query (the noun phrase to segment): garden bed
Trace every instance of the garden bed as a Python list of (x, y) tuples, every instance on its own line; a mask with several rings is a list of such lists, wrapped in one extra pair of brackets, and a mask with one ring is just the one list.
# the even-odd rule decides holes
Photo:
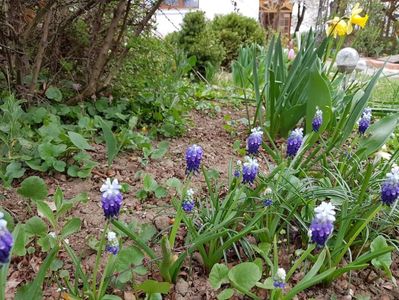
[[(72, 211), (72, 215), (82, 220), (82, 230), (69, 238), (69, 243), (82, 259), (82, 266), (89, 274), (95, 262), (95, 253), (90, 246), (90, 241), (98, 238), (105, 222), (101, 205), (99, 188), (106, 177), (114, 177), (130, 185), (129, 192), (125, 194), (120, 219), (129, 222), (134, 219), (142, 224), (146, 223), (153, 224), (158, 231), (167, 231), (173, 223), (175, 215), (170, 196), (159, 200), (152, 196), (140, 201), (135, 195), (142, 187), (142, 182), (138, 172), (151, 173), (159, 184), (164, 185), (169, 178), (174, 177), (183, 180), (185, 176), (185, 165), (184, 156), (187, 146), (194, 143), (200, 144), (204, 151), (203, 163), (207, 167), (217, 170), (223, 179), (226, 179), (229, 161), (235, 162), (240, 157), (233, 149), (233, 145), (236, 140), (246, 141), (246, 128), (239, 120), (244, 117), (244, 111), (224, 107), (221, 112), (211, 117), (207, 112), (193, 111), (190, 116), (191, 125), (183, 137), (168, 140), (170, 144), (167, 154), (160, 160), (150, 160), (145, 166), (141, 161), (141, 153), (123, 153), (115, 161), (111, 168), (107, 167), (105, 146), (95, 145), (91, 155), (99, 164), (94, 170), (91, 177), (84, 180), (69, 178), (63, 174), (46, 175), (44, 178), (49, 188), (49, 196), (53, 195), (58, 185), (64, 192), (65, 198), (70, 199), (80, 192), (87, 192), (90, 200), (85, 204), (80, 204)], [(358, 272), (352, 272), (350, 277), (347, 273), (328, 287), (318, 286), (297, 295), (297, 299), (352, 299), (399, 299), (399, 289), (389, 281), (383, 279), (374, 270), (368, 269)], [(216, 299), (216, 292), (212, 290), (208, 282), (208, 276), (201, 267), (201, 257), (194, 255), (192, 260), (186, 260), (176, 285), (165, 299)], [(16, 288), (24, 283), (34, 278), (45, 256), (37, 249), (31, 254), (23, 257), (13, 258), (9, 271), (9, 278), (7, 282), (7, 299), (12, 299)], [(17, 222), (23, 222), (31, 216), (24, 200), (13, 189), (5, 190), (1, 189), (3, 206), (12, 214)], [(280, 266), (288, 268), (294, 259), (295, 247), (280, 240)], [(44, 299), (59, 299), (63, 295), (53, 277), (49, 276), (45, 282)], [(203, 176), (198, 176), (193, 179), (193, 187), (200, 195), (205, 194), (206, 188)], [(65, 262), (62, 268), (72, 272), (72, 265), (66, 253), (60, 252), (58, 258)], [(138, 277), (138, 281), (146, 277), (161, 280), (159, 274), (150, 272), (155, 270), (146, 260), (147, 268), (151, 271), (145, 276)], [(391, 269), (394, 277), (399, 277), (398, 258), (395, 254)], [(114, 290), (114, 293), (125, 299), (134, 299), (132, 292)], [(292, 278), (292, 282), (287, 283), (286, 289), (290, 289), (291, 284), (301, 279), (305, 275), (298, 271)], [(178, 244), (184, 240), (185, 230), (181, 228), (178, 239)], [(229, 133), (226, 125), (234, 127), (235, 136)], [(260, 161), (261, 171), (266, 172), (265, 163)], [(263, 299), (267, 294), (258, 294)], [(232, 266), (235, 261), (228, 261)]]

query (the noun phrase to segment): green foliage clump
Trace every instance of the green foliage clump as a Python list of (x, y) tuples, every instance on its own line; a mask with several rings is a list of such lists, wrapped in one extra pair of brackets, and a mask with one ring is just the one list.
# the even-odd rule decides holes
[(370, 1), (359, 1), (363, 6), (369, 15), (369, 19), (365, 27), (357, 33), (356, 37), (353, 41), (351, 46), (358, 50), (361, 53), (368, 56), (377, 57), (384, 55), (389, 55), (396, 54), (399, 49), (399, 44), (395, 35), (384, 36), (385, 26), (384, 19), (386, 14), (384, 5), (381, 1), (374, 0)]
[(195, 69), (203, 75), (206, 73), (206, 68), (210, 65), (219, 66), (224, 57), (224, 52), (223, 47), (218, 38), (216, 33), (212, 29), (209, 22), (205, 19), (205, 13), (201, 11), (194, 11), (186, 14), (183, 20), (182, 28), (177, 37), (177, 47), (185, 51), (188, 57), (195, 56), (197, 61), (196, 62)]
[(221, 65), (229, 66), (232, 61), (237, 58), (240, 47), (253, 43), (261, 45), (264, 43), (265, 37), (265, 33), (261, 26), (254, 18), (246, 17), (236, 13), (229, 13), (231, 14), (216, 16), (211, 23), (211, 28), (217, 35), (224, 49), (225, 55)]
[(177, 51), (166, 42), (153, 37), (136, 37), (129, 42), (130, 54), (117, 78), (113, 87), (113, 95), (122, 101), (126, 102), (126, 106), (138, 117), (138, 125), (141, 126), (155, 125), (154, 130), (159, 133), (165, 136), (171, 136), (181, 134), (185, 128), (184, 114), (187, 109), (186, 103), (189, 98), (189, 82), (184, 79), (184, 77), (192, 67), (194, 59), (188, 59), (182, 53)]

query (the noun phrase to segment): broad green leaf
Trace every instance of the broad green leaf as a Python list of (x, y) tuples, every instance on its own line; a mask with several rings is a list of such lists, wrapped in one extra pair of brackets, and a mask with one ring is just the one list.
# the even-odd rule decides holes
[(80, 134), (75, 132), (69, 131), (68, 134), (68, 136), (70, 140), (75, 146), (81, 150), (89, 150), (93, 148), (88, 144), (88, 143), (86, 139), (81, 135)]
[(256, 286), (263, 289), (275, 289), (274, 285), (274, 281), (272, 277), (268, 277), (263, 283), (256, 283)]
[(61, 236), (64, 238), (80, 230), (81, 224), (81, 220), (78, 218), (72, 218), (65, 224), (61, 231)]
[(228, 267), (224, 264), (222, 264), (216, 263), (212, 268), (210, 273), (209, 276), (209, 280), (211, 287), (215, 289), (219, 289), (220, 288), (222, 284), (230, 282), (229, 281), (228, 275), (229, 271)]
[(46, 224), (42, 219), (37, 216), (33, 216), (33, 217), (26, 221), (25, 228), (26, 233), (33, 235), (41, 236), (46, 235), (48, 230), (48, 226)]
[(41, 158), (46, 161), (52, 162), (56, 160), (62, 154), (66, 151), (67, 147), (65, 144), (58, 144), (58, 145), (50, 143), (51, 142), (45, 142), (47, 143), (43, 143), (38, 146), (38, 151)]
[(167, 282), (160, 282), (153, 280), (146, 280), (141, 284), (136, 287), (137, 290), (142, 291), (149, 294), (159, 293), (166, 294), (168, 293), (171, 287), (171, 284)]
[(178, 191), (181, 191), (181, 189), (183, 185), (181, 181), (177, 178), (175, 177), (171, 177), (173, 178), (169, 178), (166, 182), (166, 185), (170, 187), (174, 188)]
[(17, 190), (18, 193), (24, 197), (27, 198), (31, 199), (35, 201), (40, 201), (44, 200), (47, 196), (48, 193), (47, 186), (44, 181), (44, 180), (39, 177), (35, 176), (32, 176), (27, 178), (21, 183), (21, 187)]
[(217, 299), (220, 300), (226, 300), (232, 298), (234, 294), (234, 290), (230, 288), (223, 290), (222, 292), (217, 295)]
[(362, 139), (359, 145), (359, 149), (356, 154), (356, 155), (360, 157), (365, 158), (379, 149), (384, 145), (387, 140), (391, 135), (395, 129), (399, 120), (399, 114), (392, 114), (394, 115), (387, 116), (370, 126), (366, 132), (366, 138)]
[(24, 168), (22, 168), (22, 164), (20, 162), (14, 161), (7, 165), (6, 169), (5, 176), (10, 182), (14, 179), (17, 178), (21, 178), (25, 173), (26, 169)]
[(151, 158), (154, 159), (160, 159), (167, 153), (169, 145), (169, 142), (165, 141), (163, 141), (158, 144), (158, 149), (154, 150), (151, 155)]
[(105, 121), (101, 119), (101, 125), (103, 133), (103, 136), (106, 143), (107, 152), (108, 160), (108, 165), (110, 166), (118, 153), (119, 152), (117, 140), (111, 129)]
[(159, 199), (162, 198), (166, 197), (168, 194), (167, 190), (164, 188), (160, 186), (158, 186), (155, 190), (155, 197)]
[(259, 280), (260, 280), (262, 275), (257, 265), (251, 262), (244, 262), (237, 265), (232, 268), (228, 273), (228, 277), (233, 283), (241, 288), (245, 291), (249, 291), (253, 287), (254, 287)]
[(14, 243), (12, 251), (12, 253), (18, 256), (24, 256), (26, 255), (26, 251), (25, 244), (26, 242), (25, 225), (21, 224), (18, 224), (14, 230), (13, 233)]
[(143, 181), (143, 189), (147, 192), (155, 192), (156, 188), (157, 190), (158, 185), (157, 183), (151, 174), (146, 173), (144, 176)]
[(321, 76), (317, 69), (315, 64), (310, 74), (306, 89), (306, 94), (307, 98), (306, 105), (306, 133), (312, 132), (312, 121), (315, 115), (317, 107), (323, 112), (323, 121), (321, 126), (318, 132), (322, 133), (328, 124), (331, 118), (332, 113), (331, 109), (332, 109), (330, 90), (325, 79)]
[(53, 212), (47, 203), (43, 201), (39, 201), (38, 203), (37, 201), (37, 207), (39, 215), (41, 215), (47, 218), (53, 227), (57, 226)]
[[(391, 253), (389, 252), (372, 259), (371, 263), (377, 268), (379, 268), (385, 271), (390, 278), (392, 275), (390, 271), (390, 267), (392, 263), (392, 260)], [(370, 246), (371, 253), (374, 253), (387, 247), (388, 245), (385, 238), (379, 234), (372, 242)]]
[(50, 87), (46, 90), (45, 94), (48, 99), (57, 101), (58, 102), (62, 101), (63, 96), (59, 88), (52, 86), (48, 86)]
[(139, 265), (141, 264), (144, 257), (143, 253), (136, 247), (132, 246), (124, 248), (120, 251), (119, 251), (115, 265), (116, 270), (119, 271), (125, 270), (128, 266), (133, 265)]
[(55, 160), (57, 161), (54, 161), (52, 165), (55, 170), (59, 172), (64, 172), (65, 170), (66, 164), (65, 162), (60, 160)]

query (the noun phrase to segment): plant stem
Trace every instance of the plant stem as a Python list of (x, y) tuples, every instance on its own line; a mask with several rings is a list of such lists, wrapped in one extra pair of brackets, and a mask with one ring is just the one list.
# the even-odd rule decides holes
[(93, 273), (92, 282), (92, 289), (93, 295), (96, 295), (97, 275), (99, 267), (100, 261), (105, 243), (106, 233), (108, 229), (109, 222), (107, 221), (105, 225), (104, 229), (101, 235), (100, 242), (96, 257), (95, 265)]

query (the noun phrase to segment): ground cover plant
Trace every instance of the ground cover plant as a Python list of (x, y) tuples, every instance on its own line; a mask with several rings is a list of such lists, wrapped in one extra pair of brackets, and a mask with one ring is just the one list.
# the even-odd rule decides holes
[[(327, 37), (319, 44), (311, 31), (300, 43), (301, 47), (292, 55), (284, 52), (281, 39), (277, 34), (266, 47), (256, 44), (243, 46), (232, 66), (231, 87), (222, 90), (237, 101), (237, 116), (226, 115), (224, 119), (216, 108), (214, 114), (221, 125), (221, 131), (209, 124), (211, 117), (191, 111), (212, 109), (211, 102), (202, 100), (221, 92), (188, 77), (198, 58), (189, 53), (173, 52), (151, 37), (136, 38), (132, 45), (138, 51), (132, 55), (144, 61), (154, 58), (144, 50), (150, 47), (164, 51), (155, 57), (162, 63), (139, 72), (135, 68), (146, 68), (131, 61), (122, 68), (120, 81), (116, 81), (114, 93), (72, 106), (61, 103), (30, 105), (7, 91), (0, 103), (1, 175), (4, 206), (0, 209), (0, 299), (177, 299), (205, 297), (212, 299), (278, 299), (311, 298), (309, 291), (316, 289), (325, 294), (339, 280), (358, 277), (364, 271), (372, 274), (395, 287), (398, 273), (395, 267), (399, 248), (397, 236), (399, 185), (397, 126), (399, 121), (399, 112), (395, 109), (374, 113), (372, 97), (382, 71), (378, 70), (373, 76), (348, 84), (348, 75), (337, 72), (333, 64), (336, 54), (356, 24), (364, 28), (367, 18), (356, 5), (350, 16), (328, 21)], [(205, 278), (203, 295), (190, 294), (188, 285)], [(16, 269), (29, 274), (27, 264), (32, 265), (33, 272), (22, 280), (12, 277)], [(203, 24), (203, 13), (191, 14), (191, 23)], [(89, 184), (90, 193), (80, 193), (81, 182)], [(154, 224), (142, 221), (156, 210), (158, 215), (153, 217)], [(22, 206), (23, 214), (17, 213), (13, 201)], [(129, 86), (131, 73), (139, 78)], [(162, 169), (163, 177), (159, 178), (154, 171)], [(176, 143), (185, 128), (188, 133)]]

